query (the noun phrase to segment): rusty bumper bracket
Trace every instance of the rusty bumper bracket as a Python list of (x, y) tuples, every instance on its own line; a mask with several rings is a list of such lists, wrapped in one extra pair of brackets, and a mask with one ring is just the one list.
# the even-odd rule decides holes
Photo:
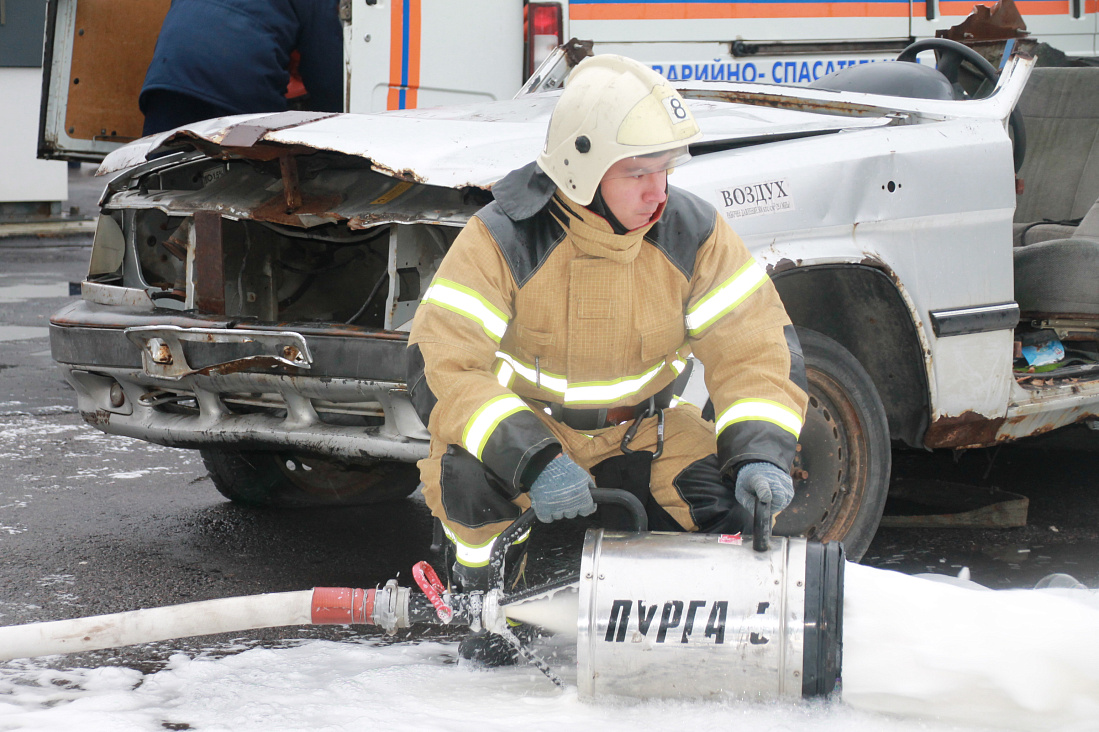
[(246, 371), (264, 371), (284, 367), (296, 370), (309, 369), (314, 362), (307, 343), (301, 334), (293, 332), (184, 328), (177, 326), (139, 326), (125, 329), (125, 334), (141, 351), (144, 371), (151, 376), (176, 380), (195, 374), (222, 374)]

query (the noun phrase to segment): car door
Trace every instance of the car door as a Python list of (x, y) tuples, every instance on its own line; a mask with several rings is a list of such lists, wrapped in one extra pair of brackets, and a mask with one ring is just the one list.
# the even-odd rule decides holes
[(110, 151), (141, 136), (143, 117), (138, 106), (138, 97), (170, 0), (50, 0), (47, 11), (45, 54), (43, 66), (45, 77), (39, 137), (39, 157), (91, 161), (98, 161)]

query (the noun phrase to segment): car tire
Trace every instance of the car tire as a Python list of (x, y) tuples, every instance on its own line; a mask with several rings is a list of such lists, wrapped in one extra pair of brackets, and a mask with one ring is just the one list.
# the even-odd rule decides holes
[(869, 547), (882, 516), (888, 491), (891, 462), (891, 447), (886, 413), (873, 381), (856, 358), (835, 340), (813, 330), (797, 328), (805, 360), (809, 399), (806, 417), (792, 470), (796, 499), (778, 517), (774, 528), (775, 534), (807, 537), (822, 542), (843, 541), (847, 558), (858, 562)]
[(343, 465), (322, 459), (279, 452), (251, 451), (206, 448), (200, 450), (204, 463), (217, 490), (229, 500), (240, 504), (258, 506), (291, 507), (347, 506), (373, 504), (402, 499), (411, 494), (419, 484), (419, 471), (414, 463), (380, 460), (370, 465)]

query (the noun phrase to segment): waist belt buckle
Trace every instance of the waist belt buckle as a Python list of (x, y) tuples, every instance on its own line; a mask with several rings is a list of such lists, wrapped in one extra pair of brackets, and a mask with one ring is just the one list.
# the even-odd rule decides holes
[(637, 451), (628, 448), (635, 436), (638, 428), (643, 419), (656, 415), (658, 416), (656, 449), (652, 456), (654, 460), (662, 454), (664, 442), (664, 410), (656, 406), (654, 395), (647, 400), (644, 411), (639, 414), (627, 430), (622, 439), (620, 447), (623, 454), (631, 454)]
[(609, 427), (632, 421), (635, 417), (636, 413), (635, 407), (616, 407), (605, 410), (606, 414), (603, 426)]

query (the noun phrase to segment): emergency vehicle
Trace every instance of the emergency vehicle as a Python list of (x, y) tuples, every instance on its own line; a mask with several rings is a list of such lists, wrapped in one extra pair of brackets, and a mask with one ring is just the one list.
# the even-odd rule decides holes
[[(673, 81), (739, 81), (802, 85), (849, 66), (894, 58), (915, 39), (930, 37), (960, 23), (974, 7), (970, 0), (842, 0), (827, 2), (804, 0), (717, 2), (712, 0), (637, 2), (618, 0), (558, 0), (550, 3), (507, 0), (342, 0), (346, 77), (345, 112), (369, 112), (509, 99), (552, 50), (572, 37), (593, 42), (594, 53), (618, 53), (643, 61)], [(39, 157), (97, 160), (121, 144), (140, 137), (143, 119), (136, 102), (170, 0), (50, 0), (47, 21), (45, 75)], [(1073, 56), (1094, 56), (1098, 0), (1020, 0), (1016, 4), (1033, 36)]]

